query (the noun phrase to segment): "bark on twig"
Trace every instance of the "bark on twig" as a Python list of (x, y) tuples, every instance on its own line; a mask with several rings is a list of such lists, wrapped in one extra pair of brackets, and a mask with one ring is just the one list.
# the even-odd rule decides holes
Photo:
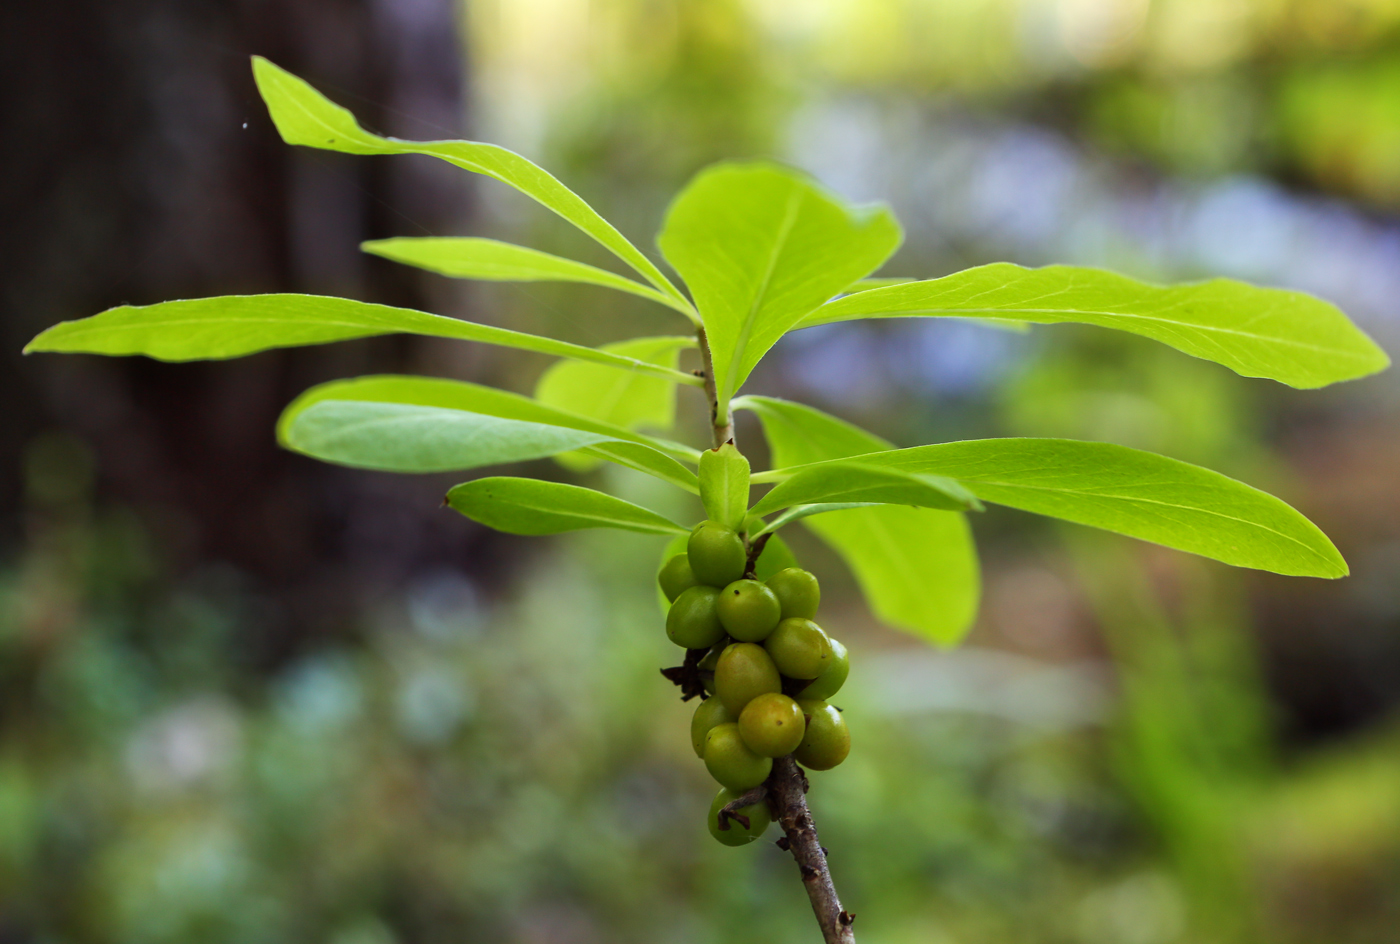
[(820, 845), (815, 824), (805, 802), (806, 778), (790, 755), (774, 760), (773, 772), (766, 783), (775, 815), (785, 834), (786, 846), (799, 866), (803, 881), (826, 944), (854, 944), (855, 938), (852, 926), (855, 916), (843, 910), (829, 871), (825, 851)]

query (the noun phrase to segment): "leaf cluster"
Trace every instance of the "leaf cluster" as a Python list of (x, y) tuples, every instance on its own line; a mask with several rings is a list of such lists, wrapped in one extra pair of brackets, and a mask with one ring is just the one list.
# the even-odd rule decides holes
[[(1306, 389), (1364, 376), (1387, 367), (1387, 356), (1337, 308), (1312, 296), (1224, 280), (1160, 287), (1091, 268), (1054, 266), (1034, 270), (1000, 262), (929, 280), (871, 278), (902, 242), (900, 225), (886, 206), (851, 206), (799, 172), (770, 163), (722, 163), (702, 171), (672, 202), (656, 242), (687, 291), (568, 188), (531, 161), (495, 145), (465, 141), (412, 142), (373, 134), (304, 81), (257, 57), (254, 76), (274, 121), (287, 143), (363, 155), (424, 154), (497, 180), (542, 204), (600, 243), (633, 272), (628, 276), (524, 247), (481, 238), (397, 238), (364, 243), (364, 251), (459, 279), (585, 282), (647, 298), (689, 321), (687, 334), (630, 339), (596, 348), (412, 310), (336, 298), (291, 294), (219, 297), (123, 307), (51, 327), (25, 350), (141, 356), (173, 361), (235, 357), (264, 350), (398, 332), (525, 349), (558, 358), (530, 396), (448, 379), (378, 375), (326, 383), (307, 391), (286, 408), (276, 431), (283, 446), (331, 463), (399, 472), (458, 471), (554, 456), (577, 470), (606, 461), (636, 469), (697, 495), (708, 468), (700, 450), (662, 437), (675, 421), (677, 387), (710, 385), (716, 427), (728, 423), (734, 409), (757, 414), (775, 466), (752, 474), (751, 483), (772, 485), (756, 502), (749, 498), (747, 461), (739, 478), (713, 464), (724, 484), (723, 516), (748, 521), (751, 538), (800, 520), (847, 560), (879, 618), (944, 644), (958, 640), (975, 615), (979, 569), (966, 515), (991, 502), (1112, 531), (1237, 565), (1296, 575), (1337, 578), (1348, 571), (1340, 553), (1314, 524), (1273, 496), (1205, 468), (1113, 444), (1057, 439), (995, 439), (900, 447), (809, 406), (740, 392), (756, 365), (785, 333), (806, 327), (861, 318), (958, 317), (1021, 328), (1029, 324), (1080, 323), (1138, 334), (1247, 375)], [(548, 534), (598, 526), (682, 536), (688, 527), (595, 489), (529, 478), (492, 476), (457, 485), (448, 495), (450, 507), (493, 528), (520, 534)], [(708, 355), (709, 379), (677, 369), (679, 353), (699, 343)]]

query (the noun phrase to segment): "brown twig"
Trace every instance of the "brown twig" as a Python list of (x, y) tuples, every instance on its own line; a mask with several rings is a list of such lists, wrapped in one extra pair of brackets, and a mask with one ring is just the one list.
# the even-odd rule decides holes
[(739, 822), (746, 830), (751, 828), (751, 822), (748, 816), (736, 811), (769, 799), (769, 792), (766, 783), (755, 787), (731, 801), (721, 808), (717, 815), (719, 830), (729, 830), (728, 820), (733, 819)]
[(744, 576), (750, 578), (755, 576), (756, 563), (773, 532), (768, 532), (749, 543), (747, 562)]
[(819, 843), (815, 824), (805, 802), (807, 782), (804, 774), (790, 755), (774, 760), (773, 771), (766, 783), (775, 815), (785, 834), (786, 847), (798, 864), (804, 884), (826, 944), (854, 944), (855, 938), (852, 926), (855, 916), (843, 909), (829, 872), (825, 851)]

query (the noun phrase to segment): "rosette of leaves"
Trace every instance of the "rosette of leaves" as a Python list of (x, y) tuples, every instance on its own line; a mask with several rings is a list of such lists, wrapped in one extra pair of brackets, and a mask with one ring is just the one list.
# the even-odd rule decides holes
[[(887, 207), (851, 207), (799, 172), (769, 163), (725, 163), (703, 170), (672, 202), (656, 243), (683, 283), (684, 292), (650, 258), (553, 176), (521, 156), (494, 145), (465, 141), (416, 142), (377, 136), (302, 80), (263, 59), (253, 60), (257, 86), (287, 143), (363, 155), (424, 154), (493, 178), (534, 199), (596, 240), (632, 271), (625, 275), (516, 245), (481, 238), (400, 238), (365, 243), (368, 252), (451, 276), (502, 281), (556, 280), (601, 285), (657, 302), (659, 335), (591, 347), (446, 317), (341, 298), (288, 294), (218, 297), (117, 308), (43, 331), (25, 351), (82, 352), (179, 361), (236, 357), (264, 350), (394, 333), (408, 333), (524, 349), (560, 358), (531, 396), (448, 379), (369, 375), (310, 388), (286, 408), (276, 431), (284, 447), (330, 462), (401, 473), (467, 470), (552, 456), (629, 466), (695, 494), (700, 449), (640, 431), (672, 423), (678, 386), (705, 387), (716, 428), (725, 430), (735, 409), (755, 412), (769, 442), (774, 468), (754, 473), (751, 482), (773, 486), (749, 506), (750, 540), (800, 520), (850, 565), (875, 614), (892, 625), (944, 645), (958, 642), (977, 610), (978, 566), (966, 514), (989, 502), (1116, 532), (1239, 566), (1330, 579), (1348, 573), (1343, 557), (1319, 529), (1280, 499), (1206, 468), (1111, 443), (1027, 438), (973, 440), (900, 447), (807, 405), (740, 392), (757, 363), (787, 331), (852, 319), (954, 317), (1023, 324), (1079, 323), (1141, 335), (1243, 374), (1308, 389), (1364, 376), (1387, 367), (1388, 357), (1336, 307), (1307, 295), (1223, 279), (1164, 287), (1085, 267), (992, 264), (925, 281), (867, 280), (901, 244), (901, 227)], [(657, 513), (597, 490), (540, 479), (496, 476), (471, 480), (449, 492), (451, 507), (494, 528), (518, 534), (549, 534), (596, 526), (681, 536), (690, 529)], [(703, 348), (706, 378), (676, 369), (681, 349)]]

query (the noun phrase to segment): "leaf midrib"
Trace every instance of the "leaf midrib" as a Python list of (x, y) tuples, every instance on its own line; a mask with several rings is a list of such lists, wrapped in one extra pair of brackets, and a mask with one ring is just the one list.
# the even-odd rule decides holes
[(765, 301), (771, 281), (786, 243), (796, 222), (798, 211), (803, 201), (803, 193), (799, 187), (792, 185), (784, 213), (784, 217), (772, 249), (758, 290), (736, 338), (725, 379), (723, 398), (726, 404), (734, 392), (734, 380), (752, 332), (752, 327)]

